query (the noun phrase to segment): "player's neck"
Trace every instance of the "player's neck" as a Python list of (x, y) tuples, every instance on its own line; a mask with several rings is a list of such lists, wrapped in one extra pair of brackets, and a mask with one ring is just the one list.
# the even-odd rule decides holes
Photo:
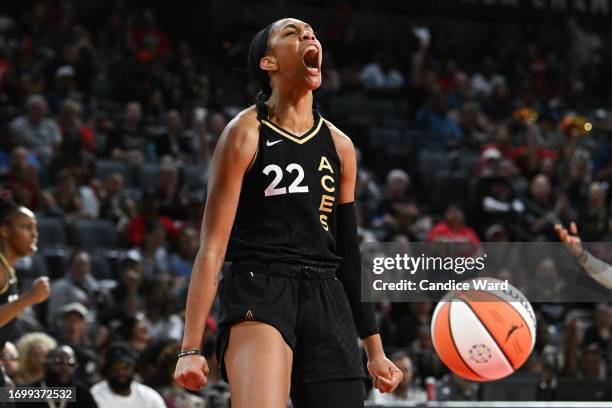
[(313, 107), (313, 96), (310, 90), (305, 91), (289, 88), (287, 89), (275, 89), (266, 103), (269, 109), (270, 115), (270, 119), (279, 126), (296, 134), (300, 134), (306, 132), (312, 127), (313, 123), (312, 109)]
[(12, 267), (17, 259), (17, 254), (11, 249), (9, 245), (2, 241), (0, 241), (0, 252), (1, 256), (5, 259), (9, 266)]

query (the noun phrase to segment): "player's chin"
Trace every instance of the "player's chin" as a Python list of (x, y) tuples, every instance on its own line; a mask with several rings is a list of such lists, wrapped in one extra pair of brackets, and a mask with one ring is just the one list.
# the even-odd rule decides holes
[(310, 90), (314, 90), (318, 89), (321, 85), (322, 83), (322, 79), (320, 73), (318, 75), (314, 75), (310, 73), (307, 73), (309, 74), (305, 76), (305, 81), (307, 86)]
[(21, 252), (20, 256), (28, 256), (32, 254), (38, 250), (38, 245), (36, 241), (35, 241), (30, 244), (31, 245), (25, 246)]

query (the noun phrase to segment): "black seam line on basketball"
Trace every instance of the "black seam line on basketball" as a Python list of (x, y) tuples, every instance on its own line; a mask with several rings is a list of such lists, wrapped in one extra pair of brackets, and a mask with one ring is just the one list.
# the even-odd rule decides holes
[(481, 378), (485, 380), (491, 380), (484, 376), (477, 373), (471, 367), (466, 361), (463, 357), (459, 351), (455, 341), (451, 325), (451, 311), (452, 301), (447, 304), (449, 305), (448, 312), (448, 318), (447, 318), (449, 333), (451, 337), (451, 343), (456, 352), (459, 357), (459, 359), (463, 362), (465, 366), (472, 374), (478, 378)]
[(471, 306), (470, 304), (459, 297), (457, 299), (468, 306), (475, 316), (480, 323), (500, 350), (506, 361), (512, 369), (513, 371), (516, 370), (516, 369), (503, 349), (498, 343), (496, 339), (489, 330), (488, 328), (480, 318), (479, 316)]
[[(533, 340), (533, 336), (530, 329), (529, 330), (530, 326), (520, 312), (517, 311), (519, 316), (525, 325), (528, 330), (530, 337), (530, 344)], [(501, 301), (507, 303), (513, 303), (495, 294), (490, 292), (485, 292), (488, 294), (495, 297)], [(518, 303), (523, 303), (521, 302), (515, 302)]]

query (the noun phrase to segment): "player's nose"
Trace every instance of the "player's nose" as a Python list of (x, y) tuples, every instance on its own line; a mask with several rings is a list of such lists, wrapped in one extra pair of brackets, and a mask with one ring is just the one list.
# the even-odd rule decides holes
[(309, 40), (314, 41), (316, 38), (314, 34), (311, 30), (305, 30), (307, 29), (303, 30), (301, 36), (301, 40)]

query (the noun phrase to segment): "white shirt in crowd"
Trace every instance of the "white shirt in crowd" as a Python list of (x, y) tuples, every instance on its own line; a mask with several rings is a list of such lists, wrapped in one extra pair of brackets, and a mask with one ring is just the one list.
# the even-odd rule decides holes
[(130, 395), (126, 396), (119, 395), (113, 392), (105, 380), (94, 385), (91, 389), (91, 393), (100, 408), (166, 408), (166, 404), (160, 394), (152, 388), (134, 381), (131, 384), (131, 391)]

